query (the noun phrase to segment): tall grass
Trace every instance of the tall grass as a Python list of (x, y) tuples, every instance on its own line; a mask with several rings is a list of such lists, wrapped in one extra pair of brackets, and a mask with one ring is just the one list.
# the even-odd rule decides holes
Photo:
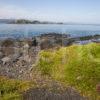
[(96, 90), (96, 85), (100, 83), (100, 44), (92, 43), (85, 45), (75, 45), (68, 47), (62, 47), (61, 49), (57, 50), (45, 51), (41, 51), (40, 54), (39, 68), (42, 74), (44, 75), (48, 75), (55, 79), (65, 83), (66, 84), (73, 87), (77, 89), (81, 94), (89, 96), (91, 99), (92, 100), (99, 100), (100, 98), (100, 97)]

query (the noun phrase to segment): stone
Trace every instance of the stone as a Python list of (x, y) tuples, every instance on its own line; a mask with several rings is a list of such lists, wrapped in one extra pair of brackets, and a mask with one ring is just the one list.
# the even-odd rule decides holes
[(11, 59), (12, 58), (6, 57), (2, 58), (1, 60), (3, 63), (3, 65), (11, 61)]
[(97, 84), (96, 86), (96, 90), (99, 94), (100, 92), (100, 84)]

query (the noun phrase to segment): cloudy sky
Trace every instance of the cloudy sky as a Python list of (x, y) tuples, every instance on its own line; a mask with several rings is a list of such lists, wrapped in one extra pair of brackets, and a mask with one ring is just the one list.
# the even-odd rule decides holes
[(0, 0), (0, 19), (5, 18), (17, 18), (34, 19), (32, 20), (37, 19), (43, 21), (43, 20), (46, 21), (69, 22), (87, 23), (99, 23), (100, 25), (100, 0)]

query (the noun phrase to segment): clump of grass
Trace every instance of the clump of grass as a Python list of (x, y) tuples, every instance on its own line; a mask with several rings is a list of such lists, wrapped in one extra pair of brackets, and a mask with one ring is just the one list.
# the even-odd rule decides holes
[(22, 98), (21, 93), (29, 89), (29, 88), (34, 86), (33, 82), (23, 81), (18, 80), (10, 79), (3, 77), (0, 76), (0, 100), (22, 100)]
[(44, 76), (45, 75), (53, 76), (55, 72), (56, 75), (55, 70), (57, 71), (59, 69), (60, 70), (64, 69), (59, 67), (62, 66), (62, 62), (63, 56), (61, 56), (65, 54), (65, 52), (61, 52), (67, 50), (64, 48), (59, 49), (61, 50), (56, 51), (56, 50), (52, 52), (53, 51), (41, 51), (40, 53), (40, 57), (38, 65), (40, 69), (40, 70)]
[(98, 93), (96, 91), (96, 86), (99, 82), (100, 84), (100, 44), (92, 43), (85, 45), (75, 45), (68, 47), (62, 47), (61, 49), (54, 51), (41, 51), (40, 56), (39, 66), (40, 70), (43, 75), (48, 75), (55, 79), (66, 83), (66, 84), (76, 88), (77, 89), (84, 95), (86, 95), (90, 97), (94, 100), (96, 100), (100, 99), (100, 97)]

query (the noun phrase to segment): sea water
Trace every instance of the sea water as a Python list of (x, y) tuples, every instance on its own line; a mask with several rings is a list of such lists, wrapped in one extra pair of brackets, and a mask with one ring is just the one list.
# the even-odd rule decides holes
[(91, 35), (95, 35), (99, 34), (100, 36), (100, 26), (98, 25), (72, 25), (56, 24), (0, 24), (0, 38), (17, 38), (30, 37), (46, 33), (57, 33), (64, 34), (68, 34), (74, 37), (83, 36)]

